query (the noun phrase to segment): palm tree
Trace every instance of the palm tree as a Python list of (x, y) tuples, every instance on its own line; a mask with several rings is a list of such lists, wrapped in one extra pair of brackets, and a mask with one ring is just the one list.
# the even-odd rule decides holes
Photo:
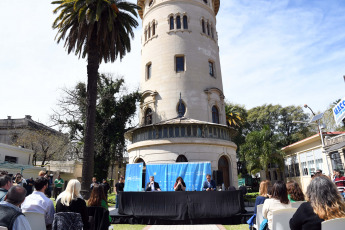
[(72, 51), (77, 55), (83, 58), (87, 57), (87, 75), (88, 79), (87, 84), (87, 108), (84, 143), (82, 178), (82, 190), (88, 195), (89, 184), (93, 175), (94, 159), (94, 133), (97, 92), (98, 69), (101, 62), (113, 62), (118, 58), (122, 59), (127, 52), (130, 52), (131, 48), (130, 39), (134, 37), (133, 29), (139, 25), (136, 19), (138, 6), (123, 0), (58, 0), (51, 3), (59, 5), (53, 12), (59, 14), (53, 24), (53, 28), (58, 30), (56, 38), (57, 43), (65, 39), (64, 45), (69, 55)]
[(235, 128), (237, 128), (241, 127), (244, 123), (246, 119), (246, 113), (245, 109), (240, 107), (241, 106), (230, 104), (226, 104), (225, 108), (226, 118), (228, 126)]

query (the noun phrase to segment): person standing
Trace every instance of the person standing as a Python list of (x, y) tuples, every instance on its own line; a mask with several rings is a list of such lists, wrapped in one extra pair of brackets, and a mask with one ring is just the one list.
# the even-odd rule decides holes
[(45, 223), (48, 228), (49, 228), (53, 221), (54, 217), (54, 213), (55, 213), (53, 201), (46, 197), (44, 193), (46, 189), (48, 186), (48, 181), (49, 180), (44, 177), (40, 177), (35, 180), (34, 185), (36, 191), (34, 191), (31, 195), (27, 196), (27, 197), (21, 206), (23, 212), (33, 212), (40, 213), (45, 215)]
[(0, 202), (0, 226), (7, 227), (7, 229), (14, 230), (31, 230), (30, 224), (26, 218), (23, 214), (20, 208), (20, 205), (24, 202), (26, 194), (26, 189), (20, 186), (15, 186), (10, 188), (3, 201)]
[(100, 183), (97, 182), (97, 178), (95, 177), (93, 177), (92, 180), (92, 182), (90, 186), (90, 187), (91, 192), (94, 186), (95, 185)]
[(335, 173), (336, 177), (335, 176), (334, 182), (338, 189), (338, 190), (343, 197), (345, 196), (344, 190), (345, 188), (345, 177), (341, 174), (340, 170), (333, 170), (337, 173)]
[(201, 190), (206, 191), (216, 191), (216, 184), (214, 180), (211, 180), (211, 175), (209, 174), (207, 174), (206, 177), (207, 180), (203, 183), (203, 189)]
[(107, 201), (109, 190), (110, 190), (110, 186), (106, 179), (103, 179), (101, 185), (104, 191), (104, 193)]
[(54, 190), (54, 196), (56, 202), (57, 197), (62, 191), (62, 189), (64, 184), (64, 180), (60, 177), (60, 173), (56, 179), (55, 178), (54, 185), (55, 185)]
[(0, 177), (0, 202), (4, 200), (5, 197), (8, 192), (8, 191), (12, 186), (12, 178), (10, 176), (6, 175)]
[(34, 181), (32, 176), (30, 179), (26, 180), (27, 184), (26, 188), (27, 192), (26, 196), (27, 194), (27, 196), (31, 194), (32, 194), (33, 190)]
[(116, 200), (115, 208), (117, 209), (119, 206), (119, 200), (118, 198), (119, 192), (123, 192), (124, 190), (124, 178), (125, 177), (121, 176), (118, 183), (115, 184), (115, 188)]

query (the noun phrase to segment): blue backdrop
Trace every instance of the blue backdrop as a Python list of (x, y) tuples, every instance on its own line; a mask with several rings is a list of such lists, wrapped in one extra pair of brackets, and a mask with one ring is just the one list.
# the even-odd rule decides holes
[(203, 183), (206, 179), (206, 174), (211, 174), (211, 166), (210, 162), (206, 162), (198, 163), (189, 162), (187, 163), (159, 164), (146, 164), (146, 169), (145, 186), (149, 181), (149, 177), (154, 175), (156, 183), (158, 182), (162, 191), (174, 191), (173, 187), (176, 181), (177, 177), (181, 176), (186, 184), (186, 191), (202, 191), (202, 187)]
[(135, 164), (127, 164), (126, 168), (125, 183), (124, 191), (142, 191), (142, 179), (143, 167), (143, 163), (137, 163)]

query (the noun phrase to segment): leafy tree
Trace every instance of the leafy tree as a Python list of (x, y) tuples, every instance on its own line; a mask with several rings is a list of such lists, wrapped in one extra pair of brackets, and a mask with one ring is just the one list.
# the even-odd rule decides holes
[[(95, 162), (94, 169), (94, 176), (100, 179), (106, 178), (109, 166), (116, 162), (122, 163), (123, 154), (125, 147), (125, 143), (124, 134), (128, 129), (131, 124), (131, 120), (136, 112), (136, 104), (140, 99), (140, 95), (137, 91), (132, 93), (127, 94), (124, 88), (124, 78), (113, 80), (111, 76), (100, 75), (98, 82), (98, 98), (96, 106), (95, 131), (95, 151), (94, 158)], [(85, 135), (85, 126), (86, 118), (83, 113), (86, 109), (86, 87), (84, 83), (78, 83), (74, 89), (70, 90), (64, 90), (66, 96), (59, 101), (60, 112), (56, 111), (52, 119), (63, 128), (68, 128), (71, 140), (75, 143), (75, 146), (83, 146)]]
[(106, 62), (110, 61), (113, 62), (119, 57), (121, 60), (125, 54), (131, 50), (130, 38), (134, 38), (133, 28), (137, 27), (138, 23), (134, 17), (137, 17), (137, 5), (121, 0), (61, 0), (51, 2), (59, 5), (53, 12), (55, 13), (60, 12), (53, 24), (53, 28), (58, 30), (57, 39), (58, 43), (66, 38), (64, 45), (68, 53), (74, 52), (83, 58), (87, 57), (87, 74), (88, 78), (87, 87), (87, 102), (83, 158), (82, 181), (82, 189), (84, 193), (88, 194), (89, 184), (93, 175), (94, 155), (94, 142), (96, 111), (97, 83), (99, 66), (102, 61)]
[(324, 113), (323, 117), (321, 121), (324, 125), (325, 123), (325, 130), (322, 131), (328, 131), (332, 132), (337, 131), (345, 131), (345, 121), (344, 119), (343, 123), (339, 126), (336, 125), (333, 113), (333, 108), (340, 102), (340, 98), (329, 105), (327, 109)]

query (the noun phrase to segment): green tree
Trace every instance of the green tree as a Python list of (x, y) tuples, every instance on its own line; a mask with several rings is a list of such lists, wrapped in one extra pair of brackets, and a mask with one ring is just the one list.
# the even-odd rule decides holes
[(340, 102), (340, 98), (329, 105), (327, 109), (324, 113), (321, 123), (325, 124), (325, 129), (322, 131), (327, 131), (331, 132), (338, 131), (345, 131), (345, 121), (344, 119), (343, 123), (339, 126), (336, 125), (333, 113), (333, 108)]
[(137, 27), (138, 23), (133, 16), (137, 17), (136, 9), (138, 9), (137, 5), (121, 0), (62, 0), (51, 2), (59, 5), (53, 12), (55, 13), (60, 12), (53, 24), (53, 28), (58, 30), (57, 37), (57, 43), (65, 39), (64, 45), (68, 53), (73, 52), (83, 58), (87, 57), (87, 74), (88, 78), (87, 85), (87, 102), (83, 158), (82, 181), (82, 191), (87, 194), (89, 190), (89, 184), (93, 175), (94, 157), (94, 131), (96, 111), (97, 83), (99, 66), (102, 61), (106, 62), (110, 61), (113, 62), (118, 58), (122, 59), (125, 54), (131, 50), (130, 38), (134, 38), (133, 28)]
[[(130, 93), (126, 92), (123, 78), (113, 80), (112, 76), (100, 75), (98, 82), (98, 92), (96, 108), (95, 131), (95, 151), (94, 158), (95, 162), (94, 169), (94, 176), (100, 179), (106, 178), (110, 164), (118, 162), (121, 163), (123, 158), (122, 154), (125, 148), (125, 144), (124, 133), (128, 130), (131, 125), (131, 121), (136, 111), (136, 103), (139, 102), (141, 96), (137, 91)], [(52, 120), (59, 124), (62, 129), (68, 129), (70, 137), (77, 151), (84, 145), (85, 133), (85, 126), (86, 118), (83, 113), (86, 109), (86, 87), (85, 83), (79, 83), (71, 90), (64, 89), (65, 95), (60, 101), (58, 105), (60, 109), (52, 116)]]

